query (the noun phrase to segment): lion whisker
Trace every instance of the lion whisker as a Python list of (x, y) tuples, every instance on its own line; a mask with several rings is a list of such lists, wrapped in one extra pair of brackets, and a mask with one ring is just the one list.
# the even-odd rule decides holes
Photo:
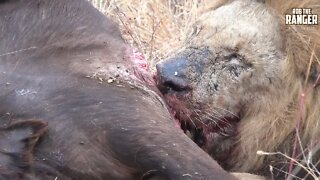
[(216, 105), (214, 105), (214, 108), (216, 108), (227, 112), (231, 114), (237, 118), (241, 118), (233, 112), (224, 108), (220, 107)]

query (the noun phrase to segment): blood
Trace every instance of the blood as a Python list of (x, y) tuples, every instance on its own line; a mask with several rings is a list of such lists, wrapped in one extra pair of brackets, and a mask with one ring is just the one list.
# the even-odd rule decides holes
[(133, 67), (133, 73), (131, 76), (132, 78), (141, 82), (144, 82), (149, 85), (154, 86), (155, 86), (155, 81), (150, 69), (150, 67), (144, 55), (135, 48), (128, 48), (127, 51), (129, 61), (132, 63)]

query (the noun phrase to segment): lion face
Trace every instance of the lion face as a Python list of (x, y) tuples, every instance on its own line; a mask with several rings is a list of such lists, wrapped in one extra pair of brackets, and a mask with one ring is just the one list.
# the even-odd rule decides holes
[(263, 4), (249, 0), (238, 0), (217, 8), (215, 10), (202, 15), (194, 26), (194, 28), (184, 46), (166, 60), (157, 64), (157, 73), (158, 85), (177, 118), (181, 122), (183, 130), (194, 129), (201, 130), (204, 143), (200, 143), (206, 150), (211, 152), (218, 160), (222, 161), (226, 158), (225, 154), (231, 151), (237, 138), (238, 126), (246, 117), (252, 106), (261, 106), (261, 112), (265, 110), (262, 102), (267, 102), (268, 96), (273, 96), (284, 86), (281, 73), (284, 68), (283, 47), (280, 28), (276, 18), (272, 11)]

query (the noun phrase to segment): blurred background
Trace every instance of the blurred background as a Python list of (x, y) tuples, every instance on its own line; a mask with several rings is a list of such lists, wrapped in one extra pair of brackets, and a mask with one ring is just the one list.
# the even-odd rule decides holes
[(142, 52), (150, 65), (150, 67), (154, 67), (155, 63), (165, 57), (181, 45), (185, 39), (189, 29), (205, 7), (209, 0), (89, 0), (96, 8), (119, 24), (123, 36), (128, 43), (137, 48)]

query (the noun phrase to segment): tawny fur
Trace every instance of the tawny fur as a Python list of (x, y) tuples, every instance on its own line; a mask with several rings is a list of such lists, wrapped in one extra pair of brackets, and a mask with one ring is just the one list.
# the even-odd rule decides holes
[[(302, 149), (306, 149), (309, 147), (319, 145), (320, 129), (320, 87), (313, 87), (320, 70), (320, 25), (313, 26), (301, 25), (285, 25), (284, 15), (291, 13), (292, 8), (311, 8), (314, 14), (320, 13), (320, 2), (317, 0), (308, 0), (304, 1), (296, 0), (285, 1), (271, 0), (267, 0), (266, 4), (275, 10), (278, 14), (284, 38), (285, 48), (285, 71), (281, 74), (283, 81), (283, 89), (277, 89), (273, 95), (266, 97), (261, 101), (257, 102), (250, 107), (250, 111), (242, 121), (240, 127), (240, 149), (239, 153), (234, 161), (238, 170), (246, 171), (259, 168), (267, 160), (268, 156), (259, 156), (255, 154), (259, 150), (270, 152), (280, 151), (291, 156), (294, 139), (296, 135), (296, 128), (300, 122), (299, 136), (302, 144)], [(297, 150), (301, 152), (301, 148), (298, 142)], [(303, 116), (299, 119), (300, 114)]]
[[(270, 50), (267, 45), (265, 39), (259, 38), (255, 39), (251, 37), (250, 41), (259, 41), (263, 45), (260, 49), (263, 55), (281, 48), (283, 63), (283, 69), (275, 74), (281, 81), (269, 86), (269, 92), (261, 96), (258, 101), (248, 103), (249, 107), (239, 126), (239, 137), (237, 154), (233, 155), (233, 163), (235, 171), (249, 171), (267, 167), (273, 156), (258, 156), (256, 151), (260, 150), (270, 152), (279, 151), (291, 156), (292, 152), (293, 144), (295, 140), (295, 128), (298, 122), (302, 122), (299, 134), (304, 149), (311, 144), (319, 146), (320, 128), (320, 87), (312, 88), (320, 71), (320, 25), (311, 26), (305, 25), (285, 25), (285, 14), (291, 14), (292, 8), (312, 8), (313, 13), (320, 15), (320, 0), (265, 0), (265, 4), (258, 5), (254, 0), (203, 0), (199, 6), (199, 12), (195, 13), (191, 7), (187, 14), (190, 12), (195, 14), (189, 19), (182, 16), (188, 25), (177, 23), (177, 20), (162, 16), (163, 12), (157, 5), (151, 10), (155, 14), (150, 22), (161, 22), (155, 32), (151, 33), (143, 28), (137, 27), (140, 32), (131, 34), (141, 34), (140, 39), (155, 40), (151, 46), (162, 52), (167, 52), (175, 54), (177, 50), (181, 51), (190, 44), (193, 46), (214, 46), (210, 49), (216, 49), (223, 45), (230, 47), (245, 47), (245, 43), (249, 40), (244, 37), (240, 40), (223, 33), (215, 33), (215, 29), (210, 28), (210, 23), (217, 20), (210, 17), (210, 13), (221, 7), (237, 1), (242, 1), (251, 4), (248, 11), (261, 19), (253, 23), (257, 24), (262, 23), (261, 31), (265, 34), (270, 29), (281, 29), (281, 38), (275, 33), (269, 32), (270, 36), (275, 38), (279, 46)], [(189, 23), (192, 24), (194, 19), (200, 21), (203, 26), (198, 29), (190, 31), (200, 33), (193, 42), (191, 37), (187, 37), (188, 45), (182, 41), (187, 34), (184, 30), (189, 28)], [(261, 15), (265, 9), (264, 6), (268, 6), (278, 19), (267, 17), (268, 11), (265, 15)], [(269, 66), (269, 69), (278, 68), (271, 64), (261, 66), (259, 78), (265, 76), (264, 66)], [(245, 55), (251, 59), (257, 59), (255, 54), (248, 54), (250, 50), (243, 50)], [(299, 104), (302, 94), (306, 95), (302, 109)], [(249, 31), (250, 27), (243, 25), (237, 28), (243, 31)], [(133, 21), (142, 27), (147, 27), (146, 23), (142, 25), (140, 21)], [(209, 98), (200, 93), (199, 98), (206, 100)], [(303, 116), (301, 120), (297, 119), (301, 110)], [(142, 14), (135, 14), (130, 16), (138, 17)], [(243, 83), (240, 88), (250, 85)], [(237, 98), (232, 97), (231, 101), (237, 101)], [(297, 150), (301, 151), (300, 145), (297, 145)], [(138, 5), (139, 13), (143, 12)], [(202, 17), (198, 18), (202, 13), (206, 18)], [(225, 17), (225, 13), (217, 16)], [(245, 11), (241, 7), (238, 11)], [(146, 36), (146, 32), (153, 35)], [(244, 44), (239, 43), (236, 41), (243, 41)], [(200, 31), (206, 31), (203, 35)], [(165, 56), (161, 53), (160, 57)], [(264, 0), (255, 0), (261, 2)], [(170, 27), (175, 24), (174, 28)], [(243, 96), (245, 92), (244, 93), (238, 96)], [(185, 3), (184, 6), (189, 7)], [(177, 15), (173, 17), (181, 17)]]
[[(277, 159), (279, 157), (257, 155), (257, 151), (274, 152), (280, 152), (291, 156), (294, 145), (298, 154), (305, 150), (309, 150), (320, 145), (320, 87), (313, 87), (320, 72), (320, 25), (285, 25), (285, 14), (291, 14), (293, 8), (311, 8), (314, 14), (320, 14), (320, 0), (292, 0), (288, 1), (268, 0), (263, 4), (248, 0), (236, 0), (232, 1), (218, 0), (209, 2), (206, 8), (199, 11), (203, 13), (195, 24), (196, 29), (180, 50), (184, 52), (184, 47), (207, 47), (216, 52), (224, 48), (235, 49), (246, 57), (246, 61), (253, 64), (255, 76), (244, 81), (238, 87), (233, 87), (228, 79), (222, 79), (227, 84), (218, 84), (229, 90), (221, 92), (225, 101), (238, 103), (244, 98), (253, 100), (246, 103), (246, 109), (238, 127), (238, 140), (234, 149), (236, 149), (228, 160), (229, 165), (236, 171), (253, 172), (269, 165), (273, 158)], [(230, 108), (217, 100), (219, 95), (207, 96), (204, 85), (212, 79), (203, 80), (205, 75), (200, 78), (204, 84), (198, 86), (193, 92), (193, 102), (205, 102), (210, 97), (215, 102), (206, 104), (212, 108), (219, 107)], [(274, 78), (272, 82), (264, 82), (267, 77)], [(298, 132), (299, 141), (296, 141), (296, 127), (299, 127)], [(234, 108), (230, 111), (237, 112), (238, 108)], [(212, 114), (219, 110), (213, 110)]]

